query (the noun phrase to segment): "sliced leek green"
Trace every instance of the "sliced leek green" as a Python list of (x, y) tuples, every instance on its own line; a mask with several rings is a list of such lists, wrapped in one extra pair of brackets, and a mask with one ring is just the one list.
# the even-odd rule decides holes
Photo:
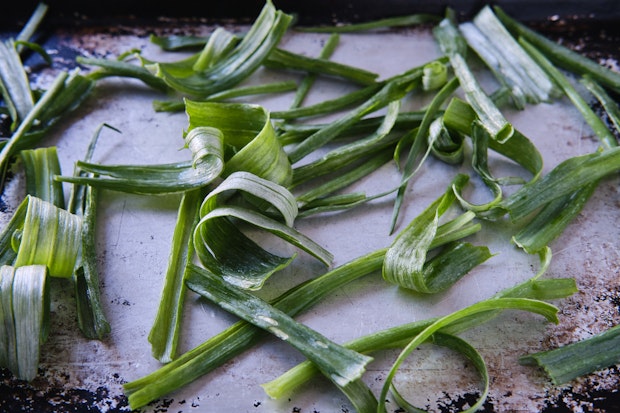
[[(402, 348), (409, 342), (439, 318), (426, 319), (388, 328), (353, 340), (344, 345), (359, 352), (368, 353), (391, 348)], [(520, 298), (536, 300), (550, 300), (568, 297), (577, 291), (574, 279), (541, 279), (536, 277), (502, 291), (489, 300), (500, 298)], [(318, 371), (312, 363), (306, 360), (292, 368), (275, 379), (262, 385), (265, 391), (269, 396), (277, 399), (288, 395), (296, 388), (310, 380)], [(495, 309), (465, 317), (438, 330), (438, 332), (455, 335), (488, 321), (500, 313), (502, 309)]]
[(197, 221), (200, 202), (203, 197), (203, 190), (198, 189), (184, 193), (178, 210), (177, 221), (173, 235), (170, 254), (161, 298), (157, 313), (149, 334), (148, 339), (151, 344), (153, 357), (164, 363), (172, 361), (176, 356), (177, 346), (180, 334), (180, 328), (183, 310), (184, 298), (186, 294), (186, 288), (184, 283), (186, 266), (193, 256), (192, 235)]
[(620, 326), (616, 326), (585, 339), (553, 349), (523, 356), (518, 360), (523, 365), (536, 365), (542, 367), (554, 384), (564, 384), (576, 378), (616, 364), (620, 361)]
[(259, 298), (245, 291), (225, 282), (219, 277), (195, 266), (188, 276), (187, 283), (188, 287), (198, 293), (248, 322), (268, 331), (277, 337), (293, 346), (317, 365), (326, 377), (339, 386), (343, 387), (360, 378), (371, 358), (343, 347), (337, 344), (301, 323), (296, 322), (284, 312), (270, 305)]
[(221, 132), (215, 128), (205, 127), (198, 127), (189, 132), (185, 138), (186, 145), (191, 151), (193, 157), (192, 161), (155, 165), (103, 165), (80, 161), (76, 163), (77, 168), (90, 174), (74, 176), (57, 176), (56, 180), (81, 185), (90, 185), (111, 190), (142, 194), (157, 194), (181, 192), (207, 185), (221, 175), (224, 167), (223, 138)]
[[(284, 187), (246, 172), (237, 172), (232, 174), (215, 189), (208, 194), (200, 208), (200, 220), (196, 226), (193, 238), (194, 246), (198, 257), (204, 266), (230, 283), (246, 289), (259, 289), (270, 275), (287, 266), (294, 257), (280, 257), (265, 250), (244, 234), (233, 220), (245, 222), (265, 230), (306, 251), (328, 266), (333, 258), (329, 252), (304, 235), (292, 228), (298, 209), (293, 195)], [(245, 197), (250, 196), (250, 201), (261, 206), (259, 211), (244, 205), (233, 205), (230, 198), (235, 193)], [(284, 223), (264, 214), (270, 209), (274, 210)]]
[(288, 158), (277, 137), (271, 121), (269, 112), (261, 106), (248, 104), (201, 102), (186, 100), (186, 109), (189, 120), (189, 132), (195, 128), (207, 126), (221, 131), (226, 146), (232, 148), (234, 155), (226, 159), (222, 176), (225, 177), (236, 171), (245, 171), (285, 186), (289, 184), (292, 177), (292, 168)]
[(13, 248), (17, 251), (14, 266), (19, 267), (29, 265), (46, 265), (51, 276), (67, 278), (72, 276), (80, 252), (81, 244), (82, 219), (76, 215), (72, 214), (49, 203), (28, 195), (23, 202), (26, 204), (26, 213), (19, 232), (14, 233), (13, 240)]
[(60, 174), (61, 170), (56, 146), (51, 147), (23, 150), (19, 153), (25, 168), (26, 176), (26, 193), (41, 199), (61, 208), (65, 208), (65, 202), (63, 189), (61, 183), (54, 180), (54, 176)]
[(0, 269), (0, 313), (1, 317), (0, 328), (0, 352), (0, 365), (9, 369), (19, 379), (30, 381), (38, 375), (40, 347), (47, 337), (49, 329), (49, 315), (50, 311), (49, 292), (47, 285), (47, 270), (45, 266), (39, 265), (32, 265), (15, 268), (4, 264)]
[(448, 55), (452, 67), (468, 102), (477, 114), (485, 128), (494, 139), (501, 143), (505, 142), (511, 138), (514, 132), (514, 129), (490, 98), (484, 91), (474, 76), (466, 61), (467, 44), (458, 29), (450, 18), (446, 17), (432, 30), (438, 43), (444, 54)]
[(467, 175), (458, 175), (445, 193), (436, 200), (411, 222), (396, 238), (386, 253), (383, 269), (383, 278), (388, 282), (423, 293), (434, 293), (446, 289), (477, 265), (487, 260), (491, 255), (486, 247), (474, 247), (468, 244), (455, 244), (441, 252), (431, 261), (427, 262), (427, 254), (432, 244), (439, 227), (439, 219), (452, 205), (456, 198), (455, 194), (467, 181)]

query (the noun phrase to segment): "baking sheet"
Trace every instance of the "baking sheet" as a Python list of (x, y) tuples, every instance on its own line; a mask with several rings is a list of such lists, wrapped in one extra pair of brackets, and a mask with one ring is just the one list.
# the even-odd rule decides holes
[[(76, 327), (72, 288), (63, 280), (52, 280), (52, 333), (42, 349), (40, 375), (30, 384), (17, 382), (4, 370), (0, 384), (0, 411), (129, 411), (121, 384), (144, 376), (161, 366), (151, 356), (147, 336), (158, 306), (179, 196), (137, 196), (105, 191), (101, 198), (97, 245), (105, 310), (113, 329), (110, 337), (102, 342), (83, 339)], [(492, 322), (462, 334), (486, 358), (492, 383), (485, 411), (614, 411), (620, 377), (615, 366), (564, 386), (552, 386), (538, 369), (518, 365), (518, 356), (579, 340), (618, 324), (620, 314), (618, 179), (614, 177), (605, 181), (566, 233), (552, 244), (554, 259), (547, 277), (575, 277), (581, 292), (560, 302), (560, 325), (551, 325), (536, 316), (508, 311)], [(538, 260), (522, 253), (509, 243), (511, 233), (505, 225), (495, 225), (473, 237), (472, 243), (488, 245), (495, 256), (444, 293), (425, 297), (385, 284), (377, 273), (340, 289), (297, 319), (339, 343), (394, 325), (450, 313), (533, 276), (538, 271)], [(106, 121), (122, 132), (104, 131), (93, 161), (104, 163), (162, 163), (188, 158), (181, 135), (188, 122), (184, 114), (154, 113), (151, 102), (163, 96), (130, 79), (108, 79), (99, 83), (93, 95), (56, 128), (45, 144), (56, 145), (64, 173), (72, 171), (74, 161), (80, 158), (97, 126)], [(297, 351), (273, 337), (188, 386), (144, 408), (142, 412), (353, 412), (346, 398), (320, 377), (283, 400), (269, 400), (260, 386), (304, 359)], [(46, 85), (58, 67), (70, 67), (76, 55), (114, 57), (134, 47), (153, 60), (179, 58), (179, 54), (166, 54), (148, 42), (148, 33), (209, 34), (213, 25), (171, 21), (151, 27), (91, 27), (78, 30), (57, 30), (49, 41), (56, 68), (43, 70), (36, 81)], [(453, 411), (473, 403), (479, 389), (477, 375), (458, 357), (436, 348), (423, 346), (408, 360), (396, 379), (400, 389), (416, 404), (437, 411)], [(392, 208), (392, 197), (347, 212), (299, 220), (296, 227), (334, 253), (334, 267), (390, 244), (389, 225)], [(333, 60), (360, 66), (386, 77), (424, 63), (440, 55), (428, 28), (419, 28), (342, 36)], [(594, 151), (598, 143), (577, 111), (566, 101), (528, 107), (524, 112), (506, 112), (508, 119), (537, 145), (545, 160), (545, 172), (567, 157)], [(456, 168), (431, 159), (409, 186), (399, 230), (439, 195), (457, 171), (470, 171), (467, 166)], [(236, 318), (189, 293), (179, 351), (187, 351), (231, 324)], [(267, 287), (275, 294), (325, 271), (322, 266), (302, 252), (294, 264), (271, 278)], [(281, 47), (316, 57), (328, 35), (290, 32), (283, 39)], [(390, 164), (350, 189), (374, 194), (398, 184), (401, 174)], [(397, 352), (378, 353), (363, 379), (377, 395)], [(320, 80), (305, 103), (309, 104), (346, 92), (351, 86), (335, 80)], [(23, 179), (18, 171), (1, 199), (8, 205), (2, 217), (6, 221), (23, 194)], [(287, 108), (293, 95), (251, 99), (271, 110)], [(256, 83), (297, 75), (261, 70), (251, 79)], [(491, 160), (491, 169), (501, 175), (512, 168), (500, 159)], [(415, 109), (427, 102), (417, 96), (405, 102), (405, 109)], [(474, 198), (483, 200), (485, 193), (474, 180)], [(275, 245), (283, 255), (295, 252), (291, 246)], [(480, 72), (481, 80), (491, 88), (493, 82)], [(229, 29), (243, 31), (243, 25), (229, 25)]]

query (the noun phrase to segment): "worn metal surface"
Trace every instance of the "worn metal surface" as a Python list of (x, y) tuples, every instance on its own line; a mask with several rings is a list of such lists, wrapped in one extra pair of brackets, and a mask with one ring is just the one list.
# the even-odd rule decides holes
[[(31, 383), (17, 382), (4, 370), (0, 384), (0, 411), (25, 411), (120, 412), (129, 410), (121, 385), (156, 370), (160, 365), (151, 357), (147, 336), (157, 308), (179, 196), (151, 197), (105, 192), (100, 207), (98, 252), (105, 309), (112, 326), (112, 335), (103, 342), (83, 340), (76, 326), (72, 292), (67, 282), (52, 279), (52, 330), (42, 350), (40, 375)], [(518, 365), (518, 356), (579, 340), (617, 324), (620, 319), (620, 239), (618, 177), (605, 181), (576, 221), (553, 245), (554, 260), (547, 277), (575, 277), (581, 292), (556, 304), (561, 308), (560, 325), (550, 325), (536, 316), (511, 312), (464, 335), (487, 360), (492, 383), (485, 411), (618, 411), (620, 374), (615, 366), (563, 386), (553, 386), (538, 369)], [(534, 276), (538, 267), (536, 260), (513, 248), (507, 225), (491, 226), (472, 240), (486, 245), (497, 255), (443, 294), (422, 297), (383, 283), (378, 273), (341, 289), (298, 319), (340, 343), (386, 327), (449, 313)], [(95, 161), (105, 163), (162, 163), (188, 157), (180, 150), (186, 115), (153, 112), (151, 102), (162, 97), (136, 81), (112, 79), (100, 83), (92, 96), (56, 128), (45, 144), (57, 145), (63, 169), (67, 173), (85, 149), (95, 128), (104, 121), (123, 131), (120, 135), (107, 130), (97, 149)], [(345, 398), (320, 377), (284, 400), (270, 400), (259, 387), (303, 359), (300, 354), (275, 338), (268, 340), (183, 389), (151, 404), (143, 412), (344, 412), (353, 410)], [(56, 68), (72, 67), (76, 55), (114, 57), (131, 48), (140, 48), (148, 58), (171, 58), (149, 43), (148, 34), (208, 34), (213, 26), (167, 20), (151, 27), (90, 27), (55, 31), (46, 42), (56, 63), (54, 69), (42, 69), (37, 81), (45, 85)], [(412, 356), (396, 378), (400, 389), (415, 403), (435, 411), (456, 411), (474, 402), (479, 389), (477, 375), (462, 359), (436, 348), (423, 347)], [(335, 254), (334, 267), (391, 243), (388, 228), (392, 205), (390, 198), (345, 213), (300, 220), (297, 227)], [(364, 67), (386, 77), (427, 61), (440, 54), (429, 31), (425, 28), (343, 36), (333, 59)], [(598, 144), (579, 114), (567, 101), (507, 113), (508, 118), (541, 149), (547, 171), (566, 157), (593, 151)], [(234, 318), (207, 302), (189, 294), (180, 350), (187, 351), (233, 322)], [(430, 160), (409, 188), (408, 200), (399, 229), (437, 197), (458, 169)], [(325, 270), (303, 253), (292, 267), (274, 276), (267, 288), (280, 292)], [(282, 47), (317, 56), (327, 35), (290, 33), (283, 40)], [(392, 164), (355, 187), (372, 194), (399, 183), (399, 173)], [(377, 354), (364, 379), (377, 393), (396, 352)], [(319, 81), (307, 103), (342, 93), (351, 86), (335, 81)], [(22, 194), (22, 180), (18, 172), (1, 198), (7, 206), (2, 218), (6, 220)], [(291, 95), (252, 100), (274, 110), (287, 107)], [(254, 78), (254, 82), (294, 75), (261, 71)], [(500, 159), (493, 159), (490, 167), (500, 175), (511, 168)], [(611, 40), (596, 37), (581, 47)], [(405, 104), (413, 110), (420, 102), (413, 98)], [(604, 52), (608, 64), (615, 65), (614, 55)], [(279, 246), (281, 253), (292, 253), (292, 248)]]

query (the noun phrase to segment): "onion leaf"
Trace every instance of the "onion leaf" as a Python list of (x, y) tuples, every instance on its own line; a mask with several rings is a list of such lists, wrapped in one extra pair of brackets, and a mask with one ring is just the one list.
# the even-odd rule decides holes
[(340, 346), (301, 323), (296, 322), (284, 312), (268, 304), (262, 300), (243, 290), (235, 287), (207, 271), (195, 267), (188, 277), (187, 284), (189, 288), (212, 301), (228, 311), (257, 326), (268, 331), (280, 339), (289, 343), (316, 364), (326, 377), (339, 386), (345, 386), (361, 377), (365, 370), (365, 366), (370, 362), (371, 358)]

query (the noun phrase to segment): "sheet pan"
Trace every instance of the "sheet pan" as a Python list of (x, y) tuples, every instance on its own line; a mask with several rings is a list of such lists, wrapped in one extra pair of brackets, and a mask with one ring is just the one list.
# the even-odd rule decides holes
[[(5, 370), (1, 371), (0, 411), (129, 412), (121, 385), (153, 371), (161, 365), (151, 357), (147, 336), (157, 308), (179, 196), (147, 197), (106, 191), (101, 201), (97, 244), (105, 308), (113, 331), (105, 341), (86, 341), (77, 330), (70, 286), (62, 281), (52, 282), (52, 330), (42, 350), (40, 375), (31, 383), (18, 382)], [(617, 390), (620, 379), (616, 366), (562, 386), (552, 386), (541, 370), (518, 365), (518, 356), (582, 339), (617, 324), (620, 318), (618, 178), (607, 179), (569, 230), (553, 244), (554, 260), (547, 277), (575, 277), (580, 290), (575, 296), (557, 303), (561, 310), (559, 325), (551, 325), (536, 316), (510, 312), (463, 335), (486, 357), (492, 379), (491, 393), (483, 411), (616, 411), (620, 408)], [(444, 293), (427, 297), (384, 284), (378, 273), (333, 293), (326, 301), (297, 318), (339, 343), (385, 327), (450, 313), (533, 276), (539, 267), (536, 258), (526, 256), (509, 243), (510, 231), (499, 226), (474, 237), (473, 242), (486, 245), (497, 255)], [(187, 120), (184, 114), (155, 113), (150, 103), (161, 96), (134, 80), (110, 79), (100, 83), (92, 97), (60, 124), (45, 143), (57, 146), (63, 170), (70, 172), (98, 124), (107, 121), (123, 133), (105, 132), (97, 149), (95, 161), (105, 163), (158, 163), (184, 159), (187, 154), (179, 150)], [(283, 400), (270, 400), (259, 386), (304, 359), (300, 354), (278, 339), (266, 339), (250, 351), (181, 390), (152, 403), (142, 412), (353, 412), (347, 400), (321, 377)], [(44, 45), (51, 50), (55, 66), (41, 69), (36, 81), (44, 85), (59, 68), (75, 67), (75, 55), (114, 57), (134, 47), (153, 59), (170, 57), (148, 41), (148, 34), (207, 34), (219, 23), (241, 32), (246, 26), (240, 20), (213, 22), (171, 17), (151, 20), (123, 20), (122, 25), (82, 19), (72, 25), (50, 26)], [(399, 376), (398, 385), (415, 403), (435, 411), (457, 411), (473, 402), (480, 387), (471, 366), (449, 352), (426, 346), (415, 352)], [(388, 231), (392, 204), (389, 198), (343, 213), (300, 220), (297, 228), (335, 253), (335, 267), (372, 250), (388, 246), (393, 237)], [(427, 27), (345, 35), (332, 59), (363, 67), (386, 77), (434, 58), (440, 53)], [(544, 156), (546, 172), (566, 157), (593, 151), (598, 144), (576, 110), (566, 100), (507, 113), (509, 120), (538, 146)], [(554, 24), (545, 25), (548, 33), (616, 67), (619, 34), (597, 28), (574, 35), (578, 20), (545, 10), (545, 16), (556, 16)], [(180, 350), (187, 351), (235, 321), (234, 317), (194, 295), (189, 294)], [(408, 202), (398, 225), (401, 229), (440, 193), (456, 170), (433, 159), (408, 188)], [(273, 277), (268, 287), (280, 292), (325, 270), (302, 252), (294, 265)], [(317, 56), (327, 35), (291, 32), (282, 40), (282, 48)], [(388, 165), (353, 188), (372, 194), (400, 180), (395, 165)], [(378, 392), (396, 352), (378, 353), (364, 380)], [(315, 85), (307, 104), (343, 93), (351, 85), (324, 78)], [(23, 178), (18, 171), (1, 197), (6, 206), (1, 218), (5, 222), (23, 193)], [(271, 110), (286, 108), (291, 94), (252, 100)], [(260, 70), (252, 79), (252, 83), (297, 76)], [(491, 166), (500, 172), (511, 167), (496, 159)], [(413, 108), (425, 103), (413, 98), (405, 104)], [(290, 254), (293, 248), (274, 245)], [(364, 4), (351, 2), (351, 10)]]

